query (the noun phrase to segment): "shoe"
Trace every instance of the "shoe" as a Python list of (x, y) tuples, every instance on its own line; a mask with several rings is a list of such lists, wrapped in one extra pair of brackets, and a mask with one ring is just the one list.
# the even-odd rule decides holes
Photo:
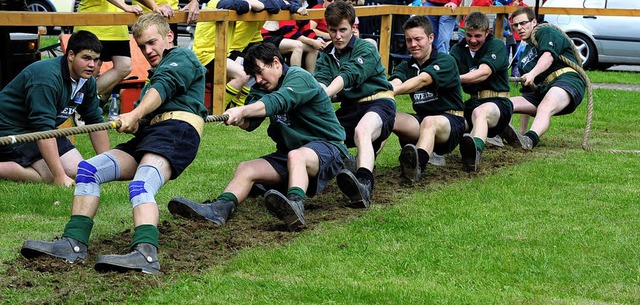
[(465, 170), (473, 172), (477, 171), (479, 163), (481, 153), (476, 147), (474, 139), (469, 135), (465, 135), (462, 139), (460, 145), (460, 151), (462, 159), (462, 163)]
[(403, 147), (399, 158), (403, 177), (414, 183), (418, 181), (421, 175), (421, 173), (418, 158), (418, 152), (416, 147), (412, 144), (408, 144)]
[(87, 258), (87, 246), (75, 239), (67, 237), (63, 237), (50, 242), (46, 241), (32, 240), (25, 241), (21, 249), (21, 253), (25, 258), (30, 259), (43, 255), (47, 255), (63, 259), (68, 263), (74, 263), (81, 262)]
[(349, 154), (349, 156), (344, 159), (343, 165), (343, 169), (346, 169), (352, 172), (358, 171), (357, 170), (358, 166), (357, 165), (357, 157), (353, 155)]
[(527, 150), (532, 150), (533, 148), (533, 141), (530, 137), (526, 136), (522, 136), (522, 149)]
[(510, 145), (516, 148), (519, 147), (524, 147), (524, 136), (520, 135), (512, 124), (508, 124), (508, 125), (500, 134), (500, 135), (505, 142)]
[(112, 271), (125, 272), (131, 270), (137, 271), (148, 274), (157, 274), (160, 270), (160, 264), (158, 260), (157, 249), (154, 245), (147, 243), (138, 243), (130, 253), (123, 255), (103, 255), (99, 256), (94, 269), (99, 272), (107, 272)]
[(349, 203), (345, 206), (353, 208), (368, 208), (370, 204), (371, 183), (363, 179), (357, 179), (351, 171), (343, 169), (339, 173), (336, 178), (339, 189), (344, 195), (348, 197)]
[(502, 147), (504, 146), (503, 140), (501, 136), (500, 135), (496, 135), (496, 136), (491, 138), (487, 138), (487, 143), (493, 145), (493, 146)]
[(435, 166), (445, 166), (446, 164), (445, 156), (443, 155), (438, 154), (434, 152), (430, 157), (428, 163)]
[(201, 204), (182, 197), (174, 197), (168, 204), (168, 209), (172, 215), (179, 215), (186, 218), (201, 220), (207, 220), (215, 223), (218, 225), (224, 225), (228, 219), (232, 216), (236, 208), (236, 204), (231, 201), (221, 201), (217, 200), (211, 201), (206, 201)]
[(306, 224), (304, 217), (304, 204), (303, 199), (296, 195), (295, 198), (290, 199), (286, 197), (281, 193), (276, 190), (270, 190), (265, 193), (264, 199), (266, 207), (270, 214), (281, 220), (288, 226), (289, 230), (294, 230)]

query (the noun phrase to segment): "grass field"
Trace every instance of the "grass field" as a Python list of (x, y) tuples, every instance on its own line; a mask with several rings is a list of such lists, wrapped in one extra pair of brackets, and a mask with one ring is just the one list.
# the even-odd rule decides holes
[[(640, 188), (638, 155), (585, 152), (580, 148), (586, 113), (586, 102), (572, 115), (553, 118), (551, 127), (533, 153), (518, 149), (490, 147), (483, 155), (480, 172), (473, 174), (462, 173), (457, 149), (447, 157), (447, 167), (429, 167), (421, 182), (413, 186), (394, 182), (398, 180), (397, 139), (394, 135), (377, 160), (376, 175), (378, 182), (371, 209), (364, 211), (341, 208), (342, 199), (334, 184), (310, 202), (307, 212), (310, 225), (302, 232), (288, 232), (266, 212), (259, 199), (248, 200), (224, 228), (174, 218), (166, 211), (166, 202), (175, 195), (199, 200), (210, 199), (222, 191), (239, 162), (271, 152), (275, 145), (267, 138), (265, 125), (252, 133), (221, 125), (208, 124), (198, 157), (179, 179), (169, 182), (157, 195), (161, 213), (160, 257), (164, 272), (157, 276), (135, 274), (98, 274), (90, 263), (70, 266), (58, 261), (29, 262), (18, 255), (24, 239), (51, 239), (60, 235), (68, 218), (73, 190), (44, 185), (0, 181), (3, 202), (0, 206), (0, 304), (88, 303), (171, 304), (640, 304)], [(596, 90), (591, 143), (596, 149), (640, 149), (638, 122), (640, 110), (636, 92)], [(102, 185), (101, 207), (95, 223), (90, 250), (92, 259), (106, 251), (125, 251), (132, 226), (126, 181)], [(624, 79), (630, 83), (640, 83), (639, 73), (592, 75), (593, 79)], [(76, 136), (77, 145), (86, 157), (92, 156), (87, 136)], [(113, 145), (131, 137), (111, 132)], [(400, 98), (399, 109), (409, 110), (408, 99)]]

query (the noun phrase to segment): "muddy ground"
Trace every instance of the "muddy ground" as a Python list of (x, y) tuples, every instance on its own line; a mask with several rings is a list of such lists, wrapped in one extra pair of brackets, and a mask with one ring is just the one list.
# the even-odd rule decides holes
[[(262, 204), (261, 197), (248, 200), (238, 208), (234, 216), (223, 228), (208, 222), (194, 222), (186, 219), (170, 217), (159, 224), (161, 273), (158, 277), (134, 273), (97, 273), (92, 269), (98, 254), (122, 253), (122, 249), (127, 249), (132, 237), (132, 230), (127, 230), (109, 238), (93, 239), (89, 249), (89, 258), (82, 264), (67, 264), (58, 259), (42, 258), (29, 261), (21, 257), (4, 263), (7, 271), (0, 279), (0, 284), (10, 291), (37, 289), (51, 292), (46, 299), (34, 299), (32, 304), (45, 304), (66, 303), (80, 298), (86, 303), (116, 302), (134, 297), (150, 287), (164, 287), (181, 274), (197, 275), (212, 266), (220, 265), (235, 255), (237, 251), (257, 246), (276, 246), (290, 241), (301, 233), (288, 231), (285, 225), (269, 215)], [(532, 152), (506, 146), (502, 148), (488, 147), (482, 157), (480, 170), (475, 174), (462, 171), (458, 150), (447, 156), (445, 166), (430, 166), (417, 184), (410, 184), (400, 178), (400, 167), (375, 169), (376, 181), (372, 204), (388, 206), (418, 190), (426, 192), (435, 190), (449, 182), (485, 175), (501, 169), (551, 152), (546, 149), (537, 149)], [(313, 230), (320, 223), (328, 221), (347, 222), (364, 214), (368, 210), (356, 210), (343, 207), (345, 201), (334, 181), (319, 196), (307, 200), (305, 216), (308, 223), (304, 230)], [(562, 150), (573, 144), (552, 143), (554, 150)], [(0, 303), (10, 300), (10, 295), (0, 296)]]

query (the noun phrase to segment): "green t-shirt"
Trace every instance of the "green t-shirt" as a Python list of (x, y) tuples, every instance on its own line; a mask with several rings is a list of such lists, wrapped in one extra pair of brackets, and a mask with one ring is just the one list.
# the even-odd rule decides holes
[(150, 71), (148, 83), (143, 89), (140, 98), (142, 100), (147, 91), (152, 88), (156, 89), (159, 93), (162, 100), (162, 104), (145, 118), (149, 120), (155, 116), (162, 113), (172, 111), (184, 111), (196, 114), (204, 118), (208, 115), (208, 111), (204, 105), (205, 79), (205, 69), (192, 51), (182, 48), (173, 48), (165, 51), (162, 59), (156, 68)]
[(55, 58), (39, 61), (30, 65), (20, 72), (0, 93), (0, 136), (12, 135), (52, 130), (61, 124), (77, 111), (81, 116), (85, 123), (90, 124), (102, 123), (104, 120), (97, 96), (96, 81), (93, 77), (78, 82), (74, 93), (66, 55)]
[(394, 90), (392, 85), (388, 82), (384, 66), (382, 64), (380, 55), (374, 45), (369, 42), (354, 36), (343, 50), (339, 52), (332, 44), (323, 50), (318, 60), (314, 74), (319, 83), (329, 86), (336, 77), (341, 76), (344, 81), (344, 88), (337, 94), (335, 99), (342, 103), (353, 103), (362, 98), (384, 91)]
[[(274, 92), (269, 92), (263, 89), (257, 84), (253, 86), (246, 100), (247, 105), (261, 100), (265, 105), (266, 115), (271, 120), (268, 129), (268, 135), (274, 140), (278, 151), (287, 152), (301, 147), (312, 141), (329, 141), (341, 150), (345, 157), (349, 154), (343, 142), (347, 136), (344, 129), (340, 124), (336, 116), (330, 99), (324, 90), (309, 72), (299, 67), (290, 67), (283, 65), (283, 74), (280, 78), (278, 87)], [(264, 118), (250, 119), (250, 126), (247, 130), (252, 131), (261, 124)]]
[(431, 56), (426, 62), (421, 65), (413, 58), (401, 62), (395, 69), (388, 80), (398, 79), (403, 82), (415, 77), (424, 72), (430, 75), (434, 79), (432, 83), (414, 92), (409, 94), (415, 112), (420, 115), (428, 115), (441, 114), (445, 111), (450, 110), (463, 110), (463, 105), (460, 86), (461, 86), (457, 65), (453, 57), (446, 53), (442, 53), (432, 52)]
[[(535, 78), (534, 83), (540, 86), (539, 89), (542, 93), (546, 93), (553, 85), (554, 83), (559, 81), (568, 82), (583, 93), (586, 85), (584, 78), (577, 73), (565, 73), (556, 78), (549, 84), (543, 86), (543, 82), (548, 75), (557, 70), (568, 66), (560, 60), (560, 56), (563, 56), (576, 64), (580, 65), (579, 61), (575, 56), (571, 42), (558, 30), (550, 26), (539, 26), (534, 35), (539, 46), (536, 47), (529, 41), (522, 54), (518, 63), (518, 67), (523, 74), (530, 72), (536, 65), (540, 57), (543, 53), (548, 52), (553, 56), (554, 61), (550, 67)], [(523, 87), (520, 92), (531, 92), (531, 87)]]

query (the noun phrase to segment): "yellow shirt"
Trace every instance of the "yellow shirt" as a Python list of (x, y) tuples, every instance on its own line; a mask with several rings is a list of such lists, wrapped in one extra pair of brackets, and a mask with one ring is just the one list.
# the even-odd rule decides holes
[[(171, 6), (174, 10), (178, 10), (179, 8), (179, 1), (177, 0), (156, 0), (155, 3), (159, 6), (161, 6), (167, 4)], [(140, 2), (135, 0), (132, 0), (132, 4), (141, 6), (143, 10), (143, 12), (147, 13), (152, 11)]]
[(263, 40), (263, 38), (260, 31), (265, 21), (255, 21), (251, 22), (245, 21), (237, 21), (233, 35), (230, 39), (231, 43), (228, 51), (242, 51), (246, 48), (249, 43), (259, 42)]
[[(216, 41), (216, 26), (215, 22), (198, 22), (196, 27), (192, 49), (203, 66), (205, 66), (215, 59)], [(231, 43), (235, 28), (235, 22), (229, 22), (227, 33), (229, 38), (227, 43), (228, 47)], [(215, 8), (219, 0), (211, 0), (207, 5)]]
[[(113, 25), (111, 26), (74, 26), (74, 32), (81, 30), (86, 30), (95, 34), (99, 40), (110, 41), (129, 41), (129, 33), (127, 25)], [(123, 12), (122, 10), (108, 2), (107, 0), (81, 0), (78, 6), (78, 12), (105, 12), (109, 13), (118, 12)]]

